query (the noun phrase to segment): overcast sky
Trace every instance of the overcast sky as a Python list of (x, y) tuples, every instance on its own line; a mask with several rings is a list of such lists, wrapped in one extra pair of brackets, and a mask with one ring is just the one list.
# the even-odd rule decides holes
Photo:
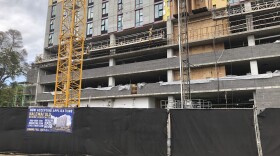
[(34, 61), (35, 56), (43, 52), (44, 37), (45, 33), (46, 21), (48, 4), (48, 0), (0, 0), (0, 31), (6, 31), (9, 29), (14, 29), (19, 30), (22, 34), (23, 38), (24, 46), (28, 53), (28, 57), (27, 60), (29, 63)]

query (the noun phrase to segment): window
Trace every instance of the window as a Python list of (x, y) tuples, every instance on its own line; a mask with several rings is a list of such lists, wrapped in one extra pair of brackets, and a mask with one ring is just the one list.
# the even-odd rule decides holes
[(118, 20), (117, 27), (118, 31), (121, 31), (123, 26), (123, 15), (118, 15)]
[(88, 6), (93, 5), (94, 1), (93, 3), (94, 0), (88, 0)]
[(53, 5), (51, 9), (51, 15), (52, 17), (55, 16), (56, 10), (56, 5)]
[(101, 24), (101, 32), (102, 34), (107, 33), (108, 29), (108, 18), (104, 19), (102, 19)]
[(108, 2), (106, 2), (102, 4), (102, 15), (107, 15), (108, 13)]
[(123, 9), (123, 5), (122, 0), (118, 0), (118, 11), (121, 11)]
[(92, 23), (87, 23), (87, 36), (92, 36), (93, 32), (93, 23), (91, 22)]
[(88, 20), (92, 19), (93, 17), (93, 7), (94, 6), (88, 8)]
[(163, 4), (161, 3), (157, 4), (155, 6), (155, 21), (160, 20), (162, 20), (163, 14)]
[(136, 18), (135, 25), (138, 26), (144, 25), (143, 24), (143, 9), (139, 9), (141, 10), (136, 10), (136, 14), (135, 12)]
[(138, 8), (142, 6), (143, 2), (143, 0), (136, 0), (136, 8)]
[(53, 34), (51, 34), (53, 33), (49, 34), (49, 41), (48, 39), (49, 43), (48, 41), (49, 45), (49, 46), (53, 45)]
[(50, 24), (50, 32), (53, 32), (54, 30), (54, 19), (51, 19)]

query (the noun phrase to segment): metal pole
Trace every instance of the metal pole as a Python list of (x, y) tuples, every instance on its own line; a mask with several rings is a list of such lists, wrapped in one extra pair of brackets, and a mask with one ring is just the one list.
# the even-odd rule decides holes
[(12, 106), (13, 107), (15, 107), (17, 102), (17, 100), (18, 88), (16, 86), (16, 89), (14, 97), (14, 102)]
[(182, 52), (181, 37), (182, 37), (181, 34), (181, 24), (180, 9), (181, 11), (180, 6), (180, 0), (177, 1), (178, 5), (178, 32), (179, 30), (178, 34), (179, 34), (178, 40), (179, 46), (179, 55), (180, 65), (179, 63), (180, 69), (180, 83), (181, 99), (181, 107), (183, 110), (184, 100), (184, 96), (183, 91), (184, 93), (183, 88), (184, 90), (183, 85), (184, 85), (183, 82), (184, 84), (183, 78), (184, 80), (183, 75), (184, 77), (183, 72), (182, 56)]
[(25, 99), (25, 85), (23, 84), (22, 94), (21, 107), (25, 106), (24, 105)]
[(35, 100), (35, 105), (37, 105), (37, 101), (38, 91), (40, 76), (40, 69), (38, 69), (37, 77), (36, 84), (35, 95), (34, 102)]
[(253, 93), (254, 101), (254, 107), (253, 105), (254, 109), (253, 107), (254, 115), (253, 113), (254, 117), (254, 126), (256, 135), (256, 139), (258, 151), (258, 156), (263, 156), (262, 147), (261, 143), (260, 134), (258, 120), (257, 113), (258, 115), (257, 110), (258, 110), (256, 104), (255, 97), (256, 99), (256, 92)]

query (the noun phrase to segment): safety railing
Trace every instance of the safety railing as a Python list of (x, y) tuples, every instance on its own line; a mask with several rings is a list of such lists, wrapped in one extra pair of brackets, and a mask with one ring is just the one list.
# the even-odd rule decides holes
[(160, 107), (164, 109), (207, 109), (212, 108), (212, 103), (209, 101), (201, 99), (192, 99), (191, 102), (186, 102), (182, 105), (181, 101), (179, 100), (161, 100), (160, 103)]
[(252, 2), (251, 6), (251, 10), (254, 11), (259, 11), (264, 10), (271, 9), (275, 8), (280, 7), (280, 2), (279, 0), (275, 0), (273, 1), (266, 2), (260, 3), (256, 2)]
[(221, 9), (213, 10), (213, 18), (215, 19), (238, 15), (248, 13), (260, 11), (272, 9), (280, 7), (280, 1), (278, 0), (273, 0), (275, 1), (261, 2), (262, 3), (256, 2), (251, 2), (251, 7), (247, 9), (246, 10), (244, 5), (236, 6), (231, 8), (227, 8)]
[(192, 99), (191, 102), (185, 102), (182, 107), (180, 100), (161, 100), (160, 103), (160, 108), (165, 109), (220, 109), (225, 109), (225, 108), (229, 109), (234, 108), (234, 109), (238, 108), (242, 109), (247, 108), (252, 108), (254, 104), (255, 103), (241, 102), (235, 103), (237, 102), (231, 103), (222, 103), (216, 104), (218, 103), (213, 103), (210, 101), (202, 99)]
[(181, 104), (181, 101), (179, 100), (161, 100), (160, 103), (160, 108), (165, 109), (180, 108)]
[(115, 43), (110, 43), (110, 41), (108, 40), (103, 41), (99, 42), (95, 42), (90, 49), (90, 51), (94, 51), (110, 49), (116, 48), (124, 46), (133, 45), (141, 43), (143, 43), (160, 39), (165, 39), (166, 37), (165, 33), (165, 29), (158, 29), (154, 30), (146, 31), (142, 33), (138, 33), (130, 35), (120, 37), (116, 38), (116, 39)]

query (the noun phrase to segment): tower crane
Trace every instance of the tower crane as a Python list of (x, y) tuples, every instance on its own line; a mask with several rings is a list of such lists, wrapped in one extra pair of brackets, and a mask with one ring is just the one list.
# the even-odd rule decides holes
[(60, 26), (59, 44), (58, 51), (58, 57), (56, 74), (56, 78), (54, 100), (54, 107), (79, 107), (80, 105), (81, 92), (82, 74), (83, 60), (85, 39), (86, 15), (86, 0), (62, 0), (62, 14)]

